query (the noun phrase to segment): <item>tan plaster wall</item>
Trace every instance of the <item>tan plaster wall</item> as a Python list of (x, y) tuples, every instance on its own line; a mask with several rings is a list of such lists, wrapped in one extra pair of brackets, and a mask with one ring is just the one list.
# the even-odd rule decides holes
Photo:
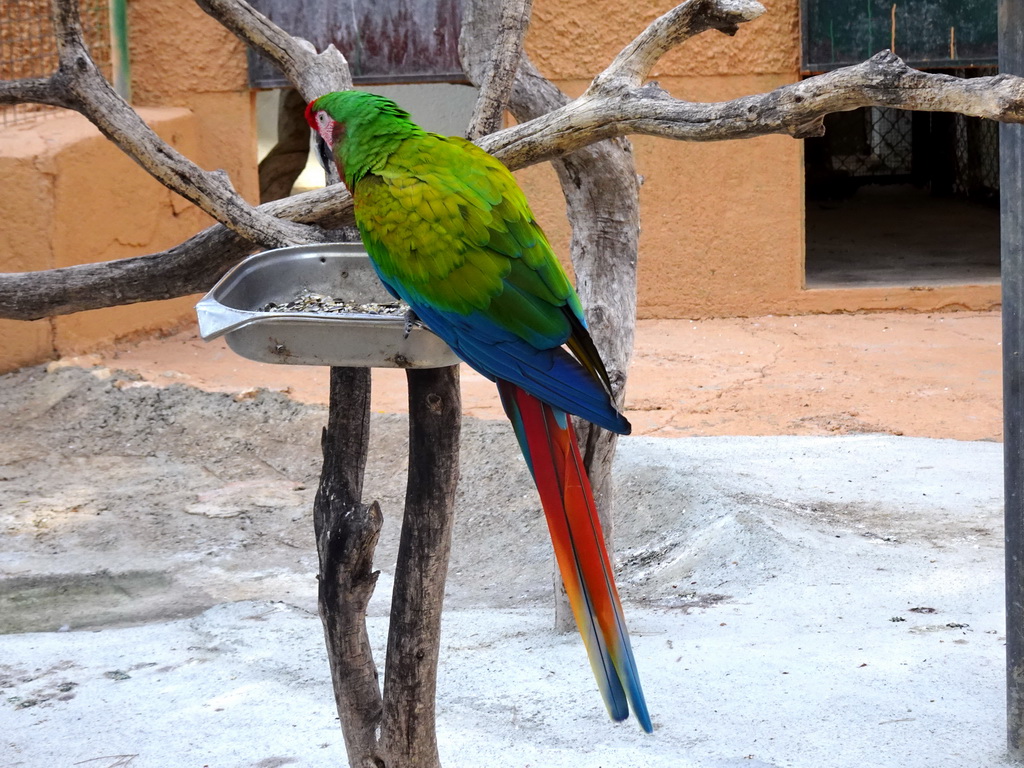
[[(206, 215), (161, 185), (104, 138), (91, 124), (79, 115), (70, 113), (0, 130), (0, 209), (6, 212), (0, 231), (0, 271), (23, 272), (103, 261), (163, 250), (187, 238), (211, 223)], [(0, 321), (0, 369), (6, 370), (87, 349), (105, 341), (180, 324), (191, 317), (195, 296), (180, 299), (96, 310), (31, 322)], [(194, 155), (198, 141), (196, 119), (190, 111), (180, 108), (145, 108), (138, 111), (155, 131), (179, 151)]]
[[(526, 47), (533, 61), (547, 77), (557, 80), (590, 79), (606, 67), (623, 48), (654, 20), (675, 4), (664, 0), (638, 0), (622, 3), (587, 0), (535, 0)], [(797, 74), (799, 65), (799, 35), (798, 0), (766, 0), (767, 13), (759, 19), (745, 25), (735, 37), (709, 32), (693, 38), (664, 57), (651, 74), (655, 78), (666, 76), (706, 76), (730, 74)]]
[[(988, 309), (999, 305), (999, 285), (833, 290), (804, 290), (805, 226), (802, 143), (784, 136), (710, 143), (675, 142), (647, 137), (632, 137), (637, 168), (642, 177), (638, 313), (641, 318), (685, 318), (894, 309), (925, 311), (950, 308)], [(774, 89), (799, 79), (799, 17), (797, 0), (768, 0), (766, 15), (742, 27), (734, 38), (710, 31), (689, 40), (659, 62), (651, 75), (673, 96), (693, 101), (720, 101)], [(536, 65), (570, 95), (578, 95), (641, 30), (672, 5), (658, 0), (642, 0), (632, 3), (607, 3), (590, 0), (536, 0), (526, 49)], [(530, 168), (517, 174), (558, 253), (567, 261), (569, 233), (555, 174), (546, 168)]]
[[(54, 204), (60, 215), (54, 219), (52, 232), (55, 266), (106, 261), (167, 249), (213, 223), (211, 219), (189, 203), (160, 184), (94, 130), (85, 125), (85, 137), (50, 157), (56, 178)], [(59, 355), (84, 349), (111, 338), (161, 327), (164, 323), (177, 324), (191, 318), (194, 296), (173, 300), (118, 307), (55, 317), (55, 348)], [(188, 157), (199, 157), (199, 123), (194, 114), (183, 108), (139, 108), (139, 112), (163, 139)], [(118, 180), (113, 184), (96, 185), (93, 181), (97, 168), (103, 168), (106, 178)]]
[[(740, 141), (707, 143), (674, 142), (642, 136), (633, 138), (636, 167), (643, 180), (640, 197), (641, 230), (638, 284), (638, 312), (641, 318), (697, 317), (772, 313), (801, 293), (803, 278), (804, 211), (801, 144), (787, 137), (773, 136)], [(563, 258), (568, 252), (569, 231), (556, 175), (546, 166), (527, 169), (517, 174), (543, 227)], [(687, 89), (698, 101), (716, 93), (720, 99), (774, 88), (786, 79), (779, 75), (663, 78), (662, 84), (669, 89)], [(559, 83), (570, 94), (583, 90), (585, 82)]]
[[(803, 192), (801, 144), (787, 137), (772, 136), (740, 141), (707, 143), (671, 142), (640, 136), (634, 141), (638, 170), (646, 178), (641, 193), (641, 242), (639, 288), (642, 317), (694, 317), (767, 313), (781, 300), (801, 290), (803, 277)], [(785, 81), (780, 75), (708, 77), (664, 80), (669, 88), (684, 88), (700, 101), (714, 93), (726, 98), (773, 88)]]
[(183, 106), (192, 109), (197, 121), (197, 154), (191, 158), (207, 169), (225, 169), (236, 188), (249, 202), (258, 202), (257, 153), (254, 98), (248, 87), (245, 45), (190, 0), (133, 0), (129, 5), (130, 48), (134, 104), (142, 106)]
[[(0, 209), (6, 213), (0, 227), (0, 271), (25, 271), (121, 258), (163, 250), (184, 240), (210, 224), (211, 220), (184, 200), (169, 192), (108, 142), (79, 115), (64, 114), (0, 129)], [(134, 0), (128, 4), (134, 105), (164, 139), (203, 168), (226, 170), (237, 190), (250, 202), (258, 201), (255, 118), (252, 94), (248, 88), (244, 46), (189, 0)], [(113, 339), (148, 330), (171, 327), (193, 318), (194, 296), (75, 314), (31, 322), (0, 321), (0, 371), (91, 348)]]
[[(803, 190), (801, 145), (789, 137), (771, 137), (719, 143), (674, 142), (646, 137), (633, 137), (637, 171), (642, 177), (638, 313), (643, 318), (694, 317), (769, 312), (801, 292), (803, 277)], [(798, 79), (799, 35), (796, 0), (769, 4), (770, 13), (741, 30), (735, 38), (708, 32), (684, 44), (661, 61), (652, 74), (670, 94), (693, 101), (718, 101), (770, 90)], [(526, 48), (536, 64), (566, 92), (577, 96), (617, 53), (668, 6), (656, 0), (614, 5), (583, 0), (537, 0)], [(532, 169), (519, 175), (543, 223), (562, 254), (567, 253), (568, 232), (554, 174)]]
[[(638, 312), (641, 317), (696, 317), (770, 312), (801, 292), (803, 277), (803, 192), (801, 144), (784, 136), (718, 143), (673, 142), (648, 137), (633, 137), (637, 169), (642, 177)], [(799, 36), (797, 0), (769, 3), (769, 13), (743, 28), (736, 37), (709, 32), (690, 40), (661, 60), (652, 74), (670, 94), (693, 101), (718, 101), (770, 90), (798, 79)], [(536, 64), (571, 95), (579, 94), (628, 42), (668, 7), (657, 0), (615, 5), (582, 0), (536, 0), (527, 49)], [(532, 170), (521, 175), (531, 199), (543, 201), (543, 222), (564, 255), (568, 233), (554, 175)]]
[[(18, 132), (24, 135), (24, 141), (17, 140), (12, 130), (0, 130), (0, 211), (4, 212), (0, 225), (0, 271), (9, 272), (49, 268), (53, 263), (47, 219), (39, 213), (46, 210), (52, 195), (53, 179), (36, 171), (35, 155), (45, 151), (46, 145), (43, 137), (26, 129)], [(22, 322), (0, 319), (0, 370), (8, 370), (45, 359), (52, 353), (52, 329), (49, 321)]]

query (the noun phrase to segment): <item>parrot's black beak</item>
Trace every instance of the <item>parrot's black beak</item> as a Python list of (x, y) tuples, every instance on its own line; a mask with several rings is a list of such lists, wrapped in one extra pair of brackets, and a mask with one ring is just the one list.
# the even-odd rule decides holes
[(321, 165), (325, 172), (330, 172), (333, 168), (333, 159), (331, 149), (320, 135), (316, 133), (316, 145), (318, 158)]

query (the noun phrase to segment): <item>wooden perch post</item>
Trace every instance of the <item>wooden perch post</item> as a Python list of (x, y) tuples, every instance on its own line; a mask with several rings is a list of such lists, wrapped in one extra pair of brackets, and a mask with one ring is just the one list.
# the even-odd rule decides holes
[[(349, 756), (374, 754), (382, 709), (382, 700), (365, 621), (367, 607), (378, 577), (371, 564), (382, 523), (381, 511), (376, 502), (369, 505), (362, 504), (363, 477), (368, 453), (370, 396), (370, 368), (331, 368), (328, 424), (322, 434), (323, 467), (313, 510), (314, 525), (320, 564), (318, 606), (323, 625), (336, 703)], [(352, 766), (374, 768), (373, 762), (352, 762)]]
[(366, 627), (366, 609), (378, 577), (371, 565), (383, 518), (378, 503), (363, 504), (362, 496), (369, 435), (370, 368), (331, 368), (328, 424), (322, 435), (323, 468), (314, 506), (314, 524), (319, 557), (319, 611), (323, 624), (335, 699), (352, 768), (414, 767), (439, 768), (434, 715), (441, 616), (450, 550), (458, 466), (461, 407), (458, 366), (407, 371), (409, 391), (409, 471), (404, 514), (393, 591), (383, 697)]
[(458, 366), (407, 371), (409, 394), (409, 472), (404, 515), (393, 591), (383, 698), (384, 704), (380, 751), (387, 767), (439, 768), (435, 723), (436, 672), (439, 657), (441, 616), (451, 544), (454, 502), (457, 484), (461, 417), (461, 401)]

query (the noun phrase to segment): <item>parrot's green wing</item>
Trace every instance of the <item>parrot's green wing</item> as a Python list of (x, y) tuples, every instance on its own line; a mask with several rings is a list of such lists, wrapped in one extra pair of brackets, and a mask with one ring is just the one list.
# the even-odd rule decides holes
[(497, 160), (465, 140), (427, 134), (403, 141), (384, 164), (355, 183), (355, 216), (365, 244), (382, 280), (408, 303), (433, 331), (446, 340), (464, 359), (487, 376), (509, 380), (568, 411), (620, 432), (625, 421), (609, 403), (609, 378), (585, 329), (580, 301), (509, 171)]

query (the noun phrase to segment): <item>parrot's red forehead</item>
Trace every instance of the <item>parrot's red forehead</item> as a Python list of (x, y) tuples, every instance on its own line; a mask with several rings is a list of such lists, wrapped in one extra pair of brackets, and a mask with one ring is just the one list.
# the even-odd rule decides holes
[(317, 129), (314, 106), (316, 102), (315, 98), (306, 107), (304, 115), (307, 122), (313, 130)]

